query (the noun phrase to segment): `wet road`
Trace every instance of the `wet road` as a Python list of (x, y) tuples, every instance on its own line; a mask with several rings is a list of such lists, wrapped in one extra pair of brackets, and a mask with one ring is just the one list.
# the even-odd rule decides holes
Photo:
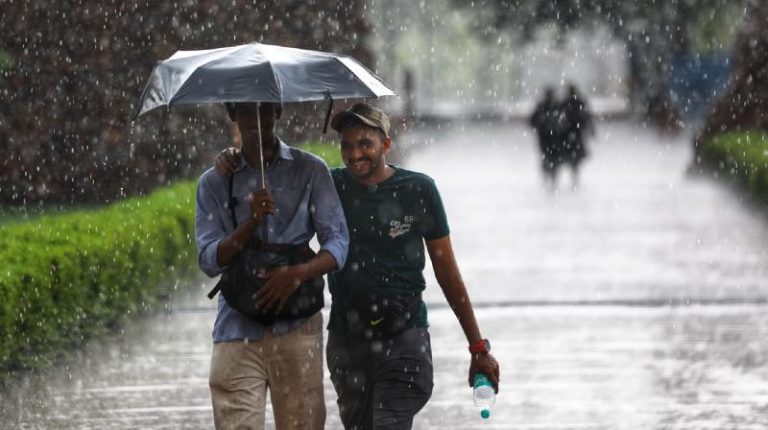
[[(414, 429), (763, 429), (768, 427), (768, 305), (768, 221), (720, 184), (684, 174), (690, 156), (687, 137), (664, 138), (624, 123), (602, 124), (577, 189), (571, 189), (567, 173), (554, 193), (544, 189), (537, 166), (533, 138), (522, 125), (456, 126), (405, 135), (399, 143), (409, 149), (406, 166), (432, 175), (443, 193), (456, 253), (485, 334), (502, 366), (502, 390), (490, 420), (482, 423), (473, 408), (465, 374), (468, 363), (465, 341), (432, 276), (425, 298), (429, 303), (436, 381), (433, 398), (416, 420)], [(123, 335), (88, 346), (70, 366), (25, 380), (0, 398), (0, 428), (211, 428), (207, 381), (213, 308), (204, 297), (208, 284), (191, 286), (175, 298), (168, 311), (127, 327)], [(326, 385), (329, 430), (340, 428), (330, 383)]]

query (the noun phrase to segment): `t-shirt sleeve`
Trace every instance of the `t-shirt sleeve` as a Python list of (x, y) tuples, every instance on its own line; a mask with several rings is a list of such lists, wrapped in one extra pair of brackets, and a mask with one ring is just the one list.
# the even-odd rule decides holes
[(447, 218), (440, 194), (433, 180), (428, 180), (426, 202), (427, 220), (424, 237), (427, 241), (441, 238), (447, 236), (450, 232), (448, 225)]
[(318, 160), (314, 168), (314, 177), (310, 203), (315, 230), (322, 250), (326, 250), (332, 254), (336, 261), (338, 270), (343, 267), (347, 258), (349, 241), (349, 233), (342, 206), (331, 176), (326, 166), (322, 161)]

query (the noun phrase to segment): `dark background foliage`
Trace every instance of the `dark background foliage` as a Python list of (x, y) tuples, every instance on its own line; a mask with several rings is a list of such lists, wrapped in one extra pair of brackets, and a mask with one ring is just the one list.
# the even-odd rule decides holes
[[(181, 49), (203, 49), (248, 43), (253, 41), (349, 54), (372, 68), (372, 59), (362, 43), (369, 30), (364, 18), (364, 2), (323, 0), (219, 1), (4, 1), (0, 1), (2, 37), (0, 52), (0, 172), (0, 203), (23, 204), (42, 202), (107, 202), (127, 195), (142, 194), (173, 179), (198, 175), (210, 161), (211, 155), (231, 142), (231, 126), (220, 106), (188, 106), (152, 112), (132, 124), (131, 119), (148, 76), (155, 63)], [(317, 134), (325, 106), (309, 105), (289, 110), (283, 123), (283, 135), (290, 139), (297, 135)]]

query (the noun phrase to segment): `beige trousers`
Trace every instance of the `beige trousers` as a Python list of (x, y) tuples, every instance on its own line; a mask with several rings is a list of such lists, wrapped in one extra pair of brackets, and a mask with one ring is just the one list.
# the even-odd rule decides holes
[(261, 341), (249, 342), (237, 341), (214, 343), (209, 381), (213, 407), (215, 429), (264, 429), (267, 392), (269, 388), (277, 430), (299, 429), (304, 430), (323, 430), (326, 414), (323, 393), (323, 359), (322, 355), (323, 331), (323, 315), (319, 312), (298, 328), (281, 337), (274, 336), (269, 329)]

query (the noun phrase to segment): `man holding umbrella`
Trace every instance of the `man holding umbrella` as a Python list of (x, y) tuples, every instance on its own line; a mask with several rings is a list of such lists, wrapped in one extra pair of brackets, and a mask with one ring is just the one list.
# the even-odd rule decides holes
[[(274, 103), (241, 103), (226, 104), (230, 118), (236, 122), (242, 138), (242, 156), (234, 169), (230, 201), (229, 178), (210, 169), (201, 176), (197, 190), (196, 231), (200, 268), (211, 277), (222, 273), (253, 236), (266, 243), (304, 244), (317, 234), (322, 249), (305, 263), (275, 268), (262, 276), (266, 281), (259, 291), (254, 304), (263, 311), (281, 308), (301, 283), (343, 266), (347, 255), (348, 233), (342, 209), (327, 167), (318, 157), (288, 146), (275, 135), (275, 126), (282, 113), (282, 105)], [(220, 295), (213, 333), (214, 344), (209, 381), (216, 428), (264, 428), (266, 395), (269, 389), (277, 429), (323, 429), (325, 420), (322, 375), (322, 315), (318, 312), (307, 318), (279, 320), (272, 325), (264, 325), (236, 311)], [(233, 202), (236, 224), (231, 220), (230, 206)]]

